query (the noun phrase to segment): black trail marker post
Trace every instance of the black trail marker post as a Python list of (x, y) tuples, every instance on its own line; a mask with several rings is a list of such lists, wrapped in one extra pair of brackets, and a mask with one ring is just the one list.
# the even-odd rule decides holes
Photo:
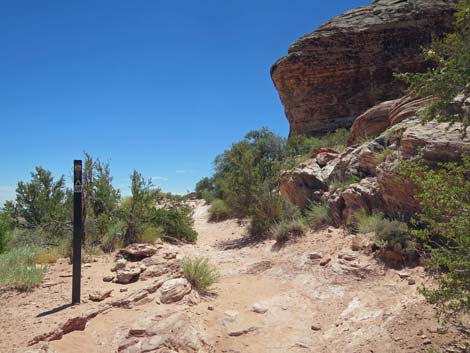
[(83, 189), (82, 184), (82, 160), (74, 160), (74, 199), (73, 222), (73, 267), (72, 290), (72, 304), (80, 304), (81, 267), (81, 259), (82, 227), (82, 193)]

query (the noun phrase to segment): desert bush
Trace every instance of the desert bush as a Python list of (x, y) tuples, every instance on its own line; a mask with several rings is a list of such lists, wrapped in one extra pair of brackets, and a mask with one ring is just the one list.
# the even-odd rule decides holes
[(375, 158), (376, 160), (379, 164), (385, 161), (387, 158), (388, 157), (393, 155), (393, 150), (389, 148), (386, 148), (380, 152), (375, 153)]
[(381, 213), (368, 214), (364, 209), (358, 210), (358, 212), (354, 214), (354, 220), (357, 225), (357, 231), (360, 233), (367, 233), (376, 232), (378, 224), (384, 219), (384, 215)]
[(230, 218), (231, 214), (230, 215), (230, 210), (224, 200), (216, 199), (214, 200), (213, 200), (210, 207), (208, 211), (209, 213), (209, 221), (212, 222), (219, 222), (227, 219)]
[(213, 284), (217, 283), (220, 279), (220, 274), (216, 267), (210, 264), (208, 258), (204, 257), (197, 257), (191, 258), (187, 257), (182, 260), (182, 267), (183, 273), (185, 277), (191, 284), (195, 289), (202, 293), (206, 292)]
[(341, 192), (345, 190), (351, 185), (356, 183), (360, 181), (360, 178), (354, 175), (351, 175), (344, 178), (338, 178), (334, 179), (330, 182), (329, 187), (330, 191), (334, 191), (337, 190), (341, 191)]
[(156, 240), (161, 238), (163, 233), (163, 230), (161, 226), (155, 226), (151, 224), (146, 224), (143, 228), (141, 232), (138, 237), (138, 242), (143, 243), (154, 243)]
[(296, 238), (305, 235), (305, 222), (301, 219), (294, 219), (292, 220), (285, 220), (275, 224), (271, 226), (270, 233), (275, 240), (279, 242), (283, 242), (288, 240), (292, 238)]
[(37, 266), (36, 264), (37, 248), (29, 247), (12, 248), (9, 252), (0, 255), (0, 285), (20, 290), (29, 290), (37, 286), (42, 282), (44, 275), (47, 271), (47, 266)]
[(275, 224), (285, 220), (299, 219), (302, 216), (300, 210), (294, 205), (281, 197), (278, 193), (270, 192), (264, 192), (260, 197), (259, 202), (254, 210), (250, 221), (249, 232), (250, 235), (255, 238), (265, 238), (270, 236), (271, 227)]
[(378, 245), (384, 249), (395, 251), (400, 254), (405, 258), (413, 258), (416, 252), (416, 243), (411, 239), (410, 231), (407, 224), (401, 221), (384, 219), (381, 219), (376, 221), (375, 230), (375, 235)]
[(50, 264), (54, 263), (60, 258), (64, 257), (62, 251), (62, 249), (58, 247), (55, 247), (51, 248), (45, 248), (39, 249), (37, 250), (36, 259), (36, 263), (39, 264)]
[(329, 208), (326, 203), (311, 203), (305, 212), (305, 217), (308, 225), (314, 229), (318, 229), (322, 226), (327, 225), (331, 222), (331, 218)]
[(149, 220), (154, 226), (161, 227), (162, 231), (161, 237), (162, 239), (171, 241), (178, 240), (190, 243), (196, 242), (197, 238), (197, 233), (193, 227), (194, 221), (192, 217), (193, 209), (189, 206), (182, 203), (173, 203), (152, 210), (149, 217)]
[(435, 170), (428, 167), (423, 160), (403, 162), (401, 166), (403, 176), (412, 179), (418, 188), (416, 196), (419, 201), (421, 210), (416, 216), (414, 223), (415, 227), (412, 231), (413, 237), (423, 245), (424, 249), (429, 255), (429, 265), (436, 275), (437, 287), (423, 287), (421, 291), (429, 302), (435, 305), (439, 317), (444, 320), (455, 316), (460, 313), (470, 313), (470, 235), (470, 151), (466, 150), (463, 154), (461, 162), (441, 163)]
[(7, 250), (7, 248), (12, 236), (13, 226), (13, 221), (8, 213), (0, 210), (0, 254), (1, 254)]

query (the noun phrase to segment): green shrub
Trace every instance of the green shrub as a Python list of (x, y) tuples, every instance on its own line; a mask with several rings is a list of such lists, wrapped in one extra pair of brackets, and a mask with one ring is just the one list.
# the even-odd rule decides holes
[(406, 223), (395, 220), (382, 219), (377, 221), (375, 229), (375, 234), (378, 245), (385, 249), (397, 252), (406, 258), (413, 258), (416, 252), (416, 244), (411, 238), (409, 229)]
[(380, 152), (376, 153), (375, 154), (375, 159), (379, 164), (385, 161), (387, 158), (388, 157), (393, 155), (393, 150), (389, 148), (386, 148)]
[(208, 258), (204, 257), (197, 257), (193, 258), (185, 257), (182, 262), (182, 267), (185, 278), (188, 280), (195, 289), (202, 293), (207, 292), (208, 288), (220, 280), (220, 273), (214, 266), (209, 263)]
[(167, 240), (179, 240), (190, 243), (196, 242), (197, 238), (197, 233), (192, 226), (194, 222), (192, 217), (193, 209), (189, 206), (182, 203), (171, 203), (171, 204), (152, 210), (149, 220), (154, 226), (161, 227), (163, 231), (161, 238)]
[(218, 199), (214, 199), (216, 200), (213, 200), (210, 207), (208, 211), (209, 213), (209, 221), (212, 222), (219, 222), (227, 219), (231, 217), (230, 211), (225, 201)]
[(417, 186), (416, 196), (420, 204), (421, 212), (416, 215), (415, 228), (412, 232), (414, 238), (423, 244), (424, 250), (430, 255), (429, 262), (430, 267), (435, 271), (438, 286), (428, 287), (423, 287), (421, 291), (429, 302), (435, 305), (439, 317), (445, 320), (451, 317), (456, 317), (461, 313), (470, 313), (470, 232), (470, 151), (466, 150), (463, 154), (461, 163), (452, 162), (440, 164), (437, 169), (430, 169), (423, 160), (403, 162), (401, 166), (404, 176), (411, 179)]
[(44, 275), (47, 271), (47, 266), (37, 266), (36, 263), (37, 249), (30, 247), (22, 247), (20, 248), (15, 248), (4, 254), (0, 255), (0, 285), (1, 285), (20, 290), (29, 290), (37, 286), (42, 282)]
[(114, 251), (125, 246), (124, 235), (126, 227), (126, 223), (121, 220), (116, 220), (109, 224), (106, 234), (101, 238), (100, 246), (101, 250), (105, 253), (109, 253)]
[(260, 195), (260, 200), (254, 209), (250, 222), (249, 233), (253, 238), (264, 238), (269, 237), (271, 228), (275, 224), (284, 220), (291, 220), (301, 218), (301, 212), (296, 206), (284, 199), (279, 194), (272, 192), (266, 192)]
[(8, 214), (6, 212), (0, 211), (0, 254), (1, 254), (7, 250), (7, 248), (12, 236), (13, 224), (12, 220)]
[(138, 242), (143, 243), (154, 243), (156, 240), (161, 238), (163, 233), (163, 230), (161, 226), (155, 226), (150, 224), (146, 224), (143, 228), (141, 232), (138, 237)]
[(329, 187), (330, 191), (334, 191), (337, 190), (341, 191), (341, 192), (345, 190), (351, 185), (359, 182), (360, 178), (354, 175), (352, 175), (345, 178), (339, 178), (333, 179), (330, 183)]
[(357, 231), (360, 233), (369, 233), (377, 231), (377, 225), (384, 219), (384, 215), (381, 213), (377, 213), (370, 215), (363, 209), (362, 209), (354, 215), (355, 222), (357, 223)]
[(270, 231), (271, 235), (275, 240), (279, 242), (283, 242), (288, 240), (292, 238), (296, 238), (305, 235), (305, 223), (300, 219), (295, 219), (293, 220), (287, 220), (277, 223), (272, 226)]
[(305, 212), (305, 217), (307, 222), (313, 229), (317, 229), (322, 226), (330, 224), (331, 218), (329, 208), (326, 203), (312, 203)]

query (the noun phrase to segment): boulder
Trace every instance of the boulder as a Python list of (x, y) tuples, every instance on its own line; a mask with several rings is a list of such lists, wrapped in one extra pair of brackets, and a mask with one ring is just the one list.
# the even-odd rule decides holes
[(407, 218), (419, 210), (419, 201), (414, 197), (416, 190), (415, 184), (400, 177), (398, 169), (400, 161), (396, 160), (390, 163), (380, 165), (377, 169), (377, 181), (382, 199), (383, 199), (383, 209), (390, 213)]
[(177, 278), (175, 279), (171, 279), (167, 281), (161, 286), (160, 291), (160, 303), (167, 304), (171, 303), (176, 302), (182, 299), (183, 297), (191, 292), (191, 284), (184, 278)]
[(361, 138), (373, 137), (385, 131), (390, 125), (390, 112), (399, 100), (386, 101), (374, 106), (361, 115), (356, 119), (351, 127), (347, 143), (349, 145), (353, 145), (360, 142)]
[(282, 101), (292, 134), (316, 135), (333, 131), (337, 128), (350, 126), (357, 116), (378, 103), (399, 98), (403, 95), (405, 85), (392, 75), (396, 72), (416, 72), (424, 70), (428, 67), (420, 49), (429, 45), (433, 37), (452, 30), (454, 21), (453, 16), (455, 0), (409, 0), (405, 1), (389, 0), (375, 0), (372, 4), (354, 9), (329, 21), (310, 34), (303, 36), (291, 45), (286, 56), (279, 59), (271, 68), (271, 77)]
[(125, 269), (117, 270), (116, 273), (116, 282), (121, 284), (125, 284), (129, 283), (134, 280), (137, 279), (141, 272), (142, 272), (140, 268), (131, 268), (129, 269)]
[(416, 124), (407, 128), (402, 135), (400, 143), (400, 150), (402, 158), (409, 159), (417, 155), (420, 150), (422, 150), (422, 155), (424, 159), (434, 163), (441, 162), (457, 161), (461, 159), (462, 152), (465, 147), (470, 148), (470, 136), (463, 138), (460, 131), (461, 125), (457, 123), (451, 126), (447, 123), (440, 123), (434, 121), (423, 124)]
[(342, 216), (343, 220), (347, 220), (351, 215), (362, 209), (364, 209), (367, 213), (371, 214), (373, 210), (377, 210), (382, 209), (383, 202), (378, 183), (376, 177), (369, 177), (363, 179), (358, 183), (350, 185), (342, 194), (344, 201), (344, 208)]
[(126, 267), (127, 261), (127, 260), (123, 258), (118, 258), (111, 270), (112, 272), (116, 272), (118, 270), (124, 269)]
[(316, 192), (320, 191), (320, 195), (329, 188), (327, 186), (324, 182), (322, 176), (322, 170), (318, 164), (317, 164), (315, 159), (309, 159), (298, 167), (282, 173), (280, 179), (280, 192), (282, 196), (301, 208), (306, 208), (310, 200), (314, 200), (315, 198)]
[(131, 261), (139, 261), (145, 258), (153, 255), (157, 252), (157, 248), (155, 246), (148, 244), (143, 244), (136, 243), (128, 245), (126, 248), (121, 249), (119, 252), (122, 256)]
[(89, 294), (89, 299), (96, 302), (102, 301), (107, 298), (110, 297), (113, 290), (111, 289), (109, 290), (98, 290), (93, 292)]

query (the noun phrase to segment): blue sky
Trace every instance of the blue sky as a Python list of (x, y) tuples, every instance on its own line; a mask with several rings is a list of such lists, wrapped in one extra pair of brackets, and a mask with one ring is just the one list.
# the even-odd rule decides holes
[(13, 197), (17, 180), (29, 180), (30, 173), (36, 165), (41, 165), (58, 176), (64, 174), (69, 179), (73, 159), (82, 157), (83, 150), (110, 163), (115, 185), (126, 194), (130, 174), (135, 167), (165, 190), (178, 193), (192, 190), (196, 181), (212, 172), (212, 159), (250, 130), (266, 126), (282, 136), (288, 135), (288, 125), (277, 93), (271, 81), (269, 69), (276, 59), (286, 54), (288, 46), (301, 35), (309, 33), (327, 20), (347, 10), (371, 2), (363, 0), (300, 1), (255, 0), (167, 1), (148, 0), (134, 1), (83, 0), (74, 2), (58, 0), (0, 0), (0, 117), (1, 121), (0, 150), (0, 204)]

